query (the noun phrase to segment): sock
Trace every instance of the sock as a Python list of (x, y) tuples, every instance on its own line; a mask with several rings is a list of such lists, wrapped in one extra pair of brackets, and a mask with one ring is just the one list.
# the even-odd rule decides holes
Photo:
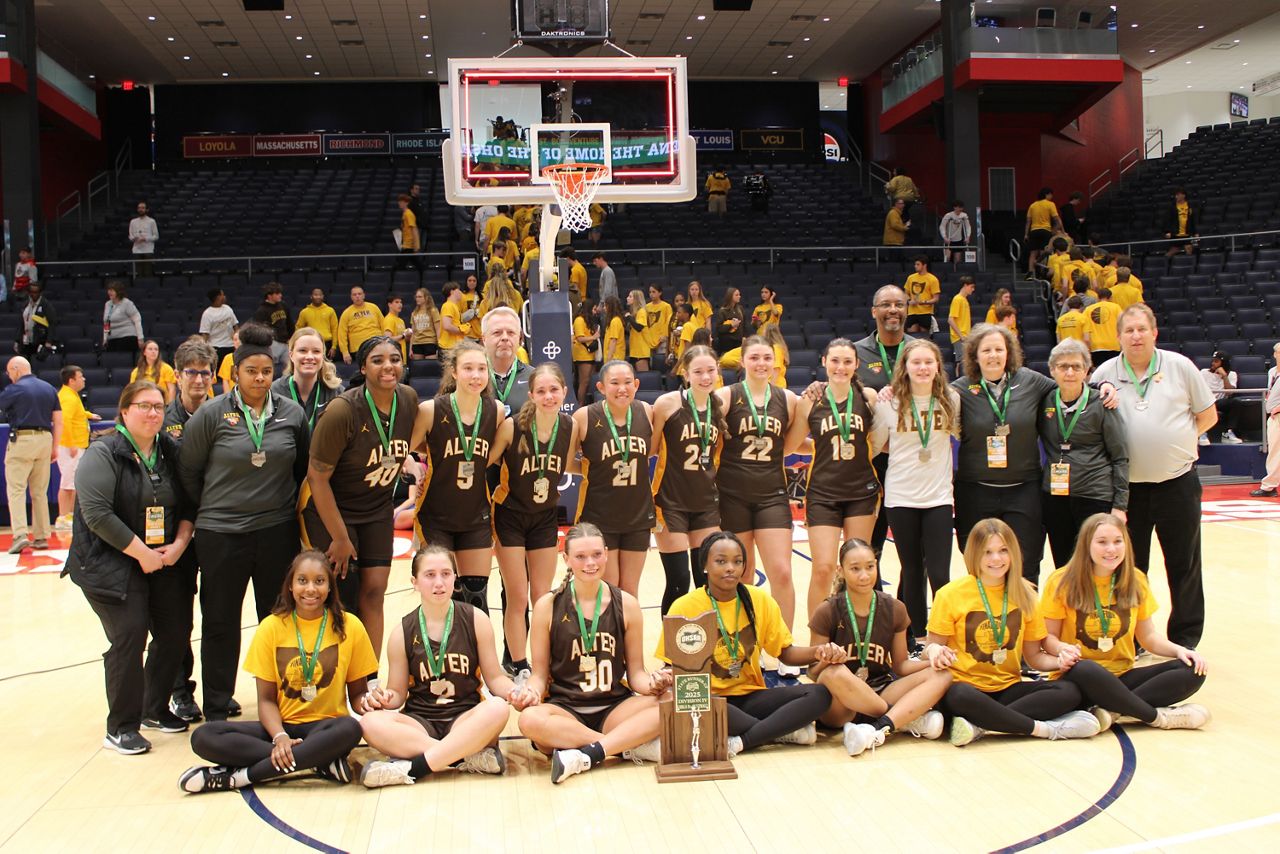
[(408, 760), (409, 764), (409, 773), (416, 781), (431, 773), (431, 769), (426, 759), (425, 754), (419, 754)]
[(455, 590), (454, 599), (469, 604), (488, 615), (487, 594), (488, 578), (484, 576), (464, 576), (459, 578), (459, 588)]
[(1051, 733), (1051, 729), (1046, 722), (1038, 720), (1034, 722), (1032, 736), (1039, 738), (1050, 738)]
[(871, 725), (877, 730), (886, 729), (891, 733), (895, 731), (895, 726), (893, 722), (886, 713), (873, 721)]
[(512, 669), (516, 672), (517, 676), (522, 670), (529, 670), (531, 673), (531, 665), (527, 659), (522, 659), (520, 660), (512, 660)]
[(248, 773), (248, 767), (240, 768), (234, 770), (231, 776), (231, 782), (233, 787), (238, 789), (252, 785)]
[(667, 615), (673, 602), (689, 591), (690, 573), (686, 554), (683, 550), (678, 552), (660, 552), (659, 556), (663, 567), (666, 581), (662, 602), (662, 614)]
[(578, 749), (590, 758), (591, 762), (591, 767), (594, 768), (602, 764), (605, 759), (605, 751), (600, 742), (594, 742)]
[(699, 549), (689, 549), (689, 567), (690, 565), (694, 587), (701, 587), (707, 585), (707, 577), (704, 569), (698, 565), (698, 555)]

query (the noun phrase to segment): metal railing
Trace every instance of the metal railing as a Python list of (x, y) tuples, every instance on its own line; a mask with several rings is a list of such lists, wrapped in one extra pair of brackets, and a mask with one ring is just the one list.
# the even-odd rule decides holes
[[(430, 252), (405, 255), (395, 252), (374, 252), (358, 254), (219, 256), (153, 257), (141, 260), (120, 258), (70, 261), (41, 261), (40, 267), (43, 277), (57, 274), (59, 270), (66, 269), (69, 273), (75, 269), (96, 266), (129, 271), (118, 275), (137, 276), (139, 264), (147, 264), (163, 273), (189, 274), (168, 269), (174, 267), (189, 267), (197, 265), (217, 266), (218, 272), (226, 274), (242, 272), (249, 276), (259, 273), (272, 273), (287, 271), (287, 266), (281, 262), (305, 262), (293, 264), (299, 268), (320, 264), (343, 263), (360, 259), (360, 271), (367, 273), (371, 271), (370, 261), (378, 259), (398, 260), (411, 267), (417, 262), (430, 263), (431, 259), (454, 258), (460, 261), (457, 266), (483, 277), (479, 253), (475, 251), (451, 251), (447, 252)], [(465, 264), (471, 258), (473, 266)]]
[(54, 245), (56, 250), (60, 250), (63, 245), (63, 222), (74, 214), (76, 219), (76, 228), (83, 231), (84, 221), (84, 212), (82, 208), (82, 196), (81, 191), (77, 189), (66, 195), (56, 204), (54, 213), (53, 224), (55, 238)]
[(1163, 130), (1157, 128), (1147, 132), (1144, 143), (1145, 159), (1152, 159), (1152, 152), (1158, 149), (1159, 153), (1155, 157), (1163, 157), (1165, 153), (1164, 149)]
[(1109, 167), (1089, 182), (1088, 189), (1088, 197), (1091, 206), (1096, 197), (1108, 188), (1112, 184), (1111, 175), (1111, 168)]
[(1192, 238), (1183, 237), (1175, 238), (1165, 238), (1131, 241), (1111, 242), (1099, 244), (1101, 248), (1115, 248), (1124, 247), (1124, 254), (1133, 255), (1132, 247), (1139, 246), (1184, 246), (1189, 243), (1200, 244), (1210, 241), (1227, 241), (1226, 247), (1227, 251), (1234, 251), (1236, 247), (1236, 241), (1240, 239), (1264, 236), (1280, 236), (1280, 229), (1273, 230), (1220, 234), (1202, 234)]
[(1142, 162), (1143, 158), (1140, 153), (1140, 149), (1135, 147), (1120, 157), (1117, 164), (1119, 177), (1122, 178), (1128, 171)]

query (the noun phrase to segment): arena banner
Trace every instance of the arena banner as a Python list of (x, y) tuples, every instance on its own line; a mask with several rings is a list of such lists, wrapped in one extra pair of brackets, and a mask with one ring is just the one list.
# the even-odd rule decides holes
[(240, 158), (249, 157), (253, 155), (252, 135), (207, 135), (187, 136), (183, 137), (183, 147), (184, 157), (188, 159), (217, 158)]
[(804, 150), (804, 129), (789, 128), (765, 128), (745, 130), (740, 131), (741, 149), (746, 150), (783, 151)]
[(733, 151), (735, 147), (733, 130), (727, 129), (708, 130), (704, 129), (692, 129), (689, 133), (695, 140), (697, 144), (697, 150), (701, 152), (714, 151)]
[[(668, 163), (679, 142), (662, 135), (639, 131), (615, 130), (611, 135), (612, 163), (614, 167), (629, 167)], [(492, 139), (486, 142), (471, 144), (471, 157), (474, 162), (528, 169), (531, 154), (529, 144), (522, 140)], [(544, 157), (559, 161), (566, 156), (585, 163), (600, 162), (602, 158), (598, 141), (594, 146), (589, 142), (582, 143), (576, 148), (572, 142), (565, 148), (543, 146), (540, 150)]]
[(392, 133), (392, 146), (391, 150), (392, 154), (440, 155), (443, 143), (449, 136), (448, 131), (429, 131), (410, 133)]
[(327, 156), (371, 154), (388, 154), (391, 149), (390, 135), (386, 133), (337, 133), (323, 135), (323, 154)]
[(321, 152), (321, 134), (258, 134), (253, 137), (253, 151), (255, 157), (304, 156), (319, 156)]

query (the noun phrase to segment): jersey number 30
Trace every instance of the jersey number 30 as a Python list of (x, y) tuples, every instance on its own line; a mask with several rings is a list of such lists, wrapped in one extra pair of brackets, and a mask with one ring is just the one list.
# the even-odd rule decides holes
[(584, 674), (584, 678), (580, 685), (580, 691), (585, 692), (611, 692), (613, 679), (612, 666), (612, 660), (608, 658), (601, 658), (598, 662), (596, 668)]

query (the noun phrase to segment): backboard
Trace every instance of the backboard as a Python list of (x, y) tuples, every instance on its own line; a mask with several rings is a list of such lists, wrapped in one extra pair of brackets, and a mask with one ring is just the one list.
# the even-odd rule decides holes
[(555, 197), (541, 168), (554, 163), (575, 162), (601, 164), (611, 171), (595, 197), (598, 202), (682, 202), (696, 197), (695, 143), (688, 135), (687, 79), (685, 58), (617, 57), (564, 58), (506, 57), (448, 60), (453, 122), (450, 137), (443, 145), (446, 198), (454, 205), (554, 203)]

